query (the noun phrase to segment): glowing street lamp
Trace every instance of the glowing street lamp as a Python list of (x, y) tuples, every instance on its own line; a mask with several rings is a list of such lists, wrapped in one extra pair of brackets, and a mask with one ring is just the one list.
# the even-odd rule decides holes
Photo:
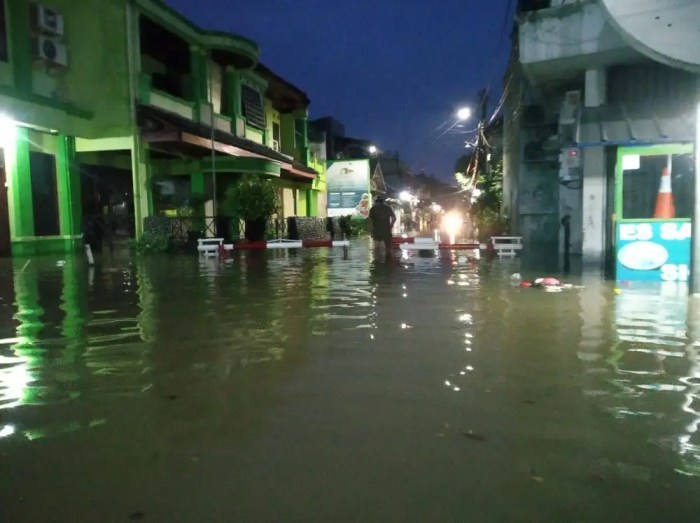
[(413, 196), (407, 191), (403, 190), (405, 191), (400, 192), (399, 197), (400, 200), (404, 202), (410, 202), (413, 200)]
[(471, 109), (467, 107), (461, 107), (457, 112), (457, 116), (458, 120), (462, 121), (466, 121), (467, 120), (471, 117), (472, 113)]
[(368, 148), (369, 153), (372, 155), (376, 154), (378, 151), (377, 147), (374, 145), (370, 145)]
[(445, 231), (450, 238), (450, 243), (454, 244), (457, 236), (462, 229), (464, 221), (460, 213), (454, 211), (450, 211), (443, 217), (442, 224)]

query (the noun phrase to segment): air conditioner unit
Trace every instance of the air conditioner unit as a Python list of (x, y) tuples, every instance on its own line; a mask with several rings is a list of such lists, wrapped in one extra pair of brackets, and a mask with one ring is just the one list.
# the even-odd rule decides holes
[(277, 140), (272, 140), (272, 148), (277, 151), (279, 151), (280, 150), (279, 141)]
[(574, 125), (576, 122), (578, 111), (582, 101), (581, 91), (570, 91), (566, 93), (563, 103), (562, 102), (559, 121), (560, 125)]
[(64, 36), (64, 19), (60, 12), (42, 5), (36, 4), (32, 4), (31, 11), (33, 28), (38, 32), (53, 36)]
[(34, 57), (47, 63), (53, 65), (68, 66), (68, 58), (66, 45), (62, 43), (59, 39), (40, 36), (34, 40), (33, 44)]

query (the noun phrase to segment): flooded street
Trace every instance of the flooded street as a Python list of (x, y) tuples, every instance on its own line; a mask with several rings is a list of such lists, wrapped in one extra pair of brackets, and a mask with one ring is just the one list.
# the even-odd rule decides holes
[(226, 263), (187, 257), (104, 257), (92, 271), (79, 260), (44, 259), (4, 261), (0, 272), (0, 522), (167, 521), (696, 521), (700, 506), (700, 360), (695, 339), (700, 338), (700, 306), (687, 300), (685, 287), (616, 286), (595, 278), (572, 279), (585, 287), (556, 293), (513, 287), (509, 275), (538, 276), (513, 260), (460, 261), (454, 253), (387, 261), (358, 240), (346, 256), (341, 249), (245, 253)]

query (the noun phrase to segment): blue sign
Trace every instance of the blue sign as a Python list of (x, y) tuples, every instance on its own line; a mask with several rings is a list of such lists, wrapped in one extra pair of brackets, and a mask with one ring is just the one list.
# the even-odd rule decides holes
[(691, 222), (686, 220), (618, 223), (616, 233), (616, 280), (624, 281), (686, 282), (689, 278), (691, 240), (692, 234)]

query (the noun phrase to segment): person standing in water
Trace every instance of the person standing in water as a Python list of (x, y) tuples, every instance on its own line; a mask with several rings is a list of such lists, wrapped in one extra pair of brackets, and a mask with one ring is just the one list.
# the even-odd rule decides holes
[(370, 232), (374, 241), (384, 243), (388, 254), (390, 253), (393, 227), (396, 221), (396, 217), (392, 209), (385, 202), (383, 197), (380, 196), (376, 198), (375, 203), (370, 210), (368, 218), (368, 222)]

